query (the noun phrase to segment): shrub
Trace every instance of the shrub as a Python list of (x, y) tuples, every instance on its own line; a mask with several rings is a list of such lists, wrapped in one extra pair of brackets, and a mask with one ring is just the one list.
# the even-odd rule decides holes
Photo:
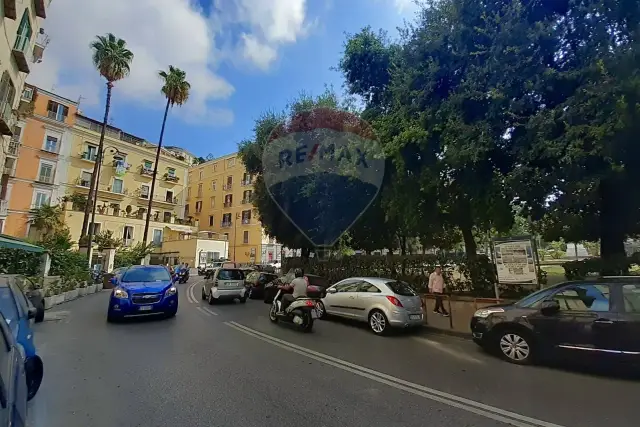
[(581, 280), (588, 276), (607, 275), (626, 275), (633, 264), (638, 264), (638, 258), (633, 256), (631, 257), (624, 257), (608, 260), (604, 260), (601, 258), (590, 258), (578, 261), (571, 261), (563, 264), (565, 275), (568, 280)]
[(21, 274), (29, 276), (37, 275), (39, 271), (41, 259), (38, 253), (27, 252), (20, 249), (0, 248), (0, 274)]

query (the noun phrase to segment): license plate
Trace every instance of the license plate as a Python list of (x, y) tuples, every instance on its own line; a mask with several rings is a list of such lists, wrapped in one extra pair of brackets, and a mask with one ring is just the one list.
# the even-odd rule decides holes
[(420, 315), (410, 315), (410, 320), (421, 320), (422, 316)]
[(139, 309), (139, 311), (151, 311), (153, 308), (153, 306), (140, 306)]

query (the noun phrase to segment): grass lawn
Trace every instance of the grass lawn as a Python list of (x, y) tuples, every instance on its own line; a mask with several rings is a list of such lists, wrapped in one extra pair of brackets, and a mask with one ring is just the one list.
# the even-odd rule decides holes
[(547, 286), (552, 286), (558, 283), (562, 282), (566, 280), (564, 269), (561, 265), (541, 265), (541, 269), (547, 272)]

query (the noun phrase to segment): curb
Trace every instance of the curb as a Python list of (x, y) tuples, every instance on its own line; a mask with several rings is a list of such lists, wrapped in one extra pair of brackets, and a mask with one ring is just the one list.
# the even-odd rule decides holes
[(449, 336), (470, 340), (472, 339), (472, 334), (470, 333), (457, 331), (453, 330), (449, 330), (437, 328), (427, 325), (423, 325), (422, 329), (421, 329), (420, 333), (426, 335), (433, 334)]
[(66, 300), (58, 304), (53, 305), (47, 308), (45, 304), (45, 312), (49, 311), (55, 308), (66, 304), (66, 303), (78, 300), (90, 295), (93, 295), (98, 294), (105, 291), (110, 291), (110, 289), (105, 289), (103, 288), (102, 290), (94, 292), (95, 293), (88, 294), (81, 296), (79, 296), (71, 300)]

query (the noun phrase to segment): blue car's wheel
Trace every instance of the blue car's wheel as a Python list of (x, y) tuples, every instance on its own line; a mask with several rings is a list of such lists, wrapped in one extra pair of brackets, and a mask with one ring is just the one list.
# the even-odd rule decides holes
[(27, 400), (29, 401), (33, 399), (37, 393), (40, 387), (43, 377), (43, 364), (41, 358), (38, 356), (34, 356), (26, 359), (25, 364), (25, 369), (27, 384)]
[(116, 322), (119, 319), (108, 311), (107, 318), (107, 322), (112, 323)]

